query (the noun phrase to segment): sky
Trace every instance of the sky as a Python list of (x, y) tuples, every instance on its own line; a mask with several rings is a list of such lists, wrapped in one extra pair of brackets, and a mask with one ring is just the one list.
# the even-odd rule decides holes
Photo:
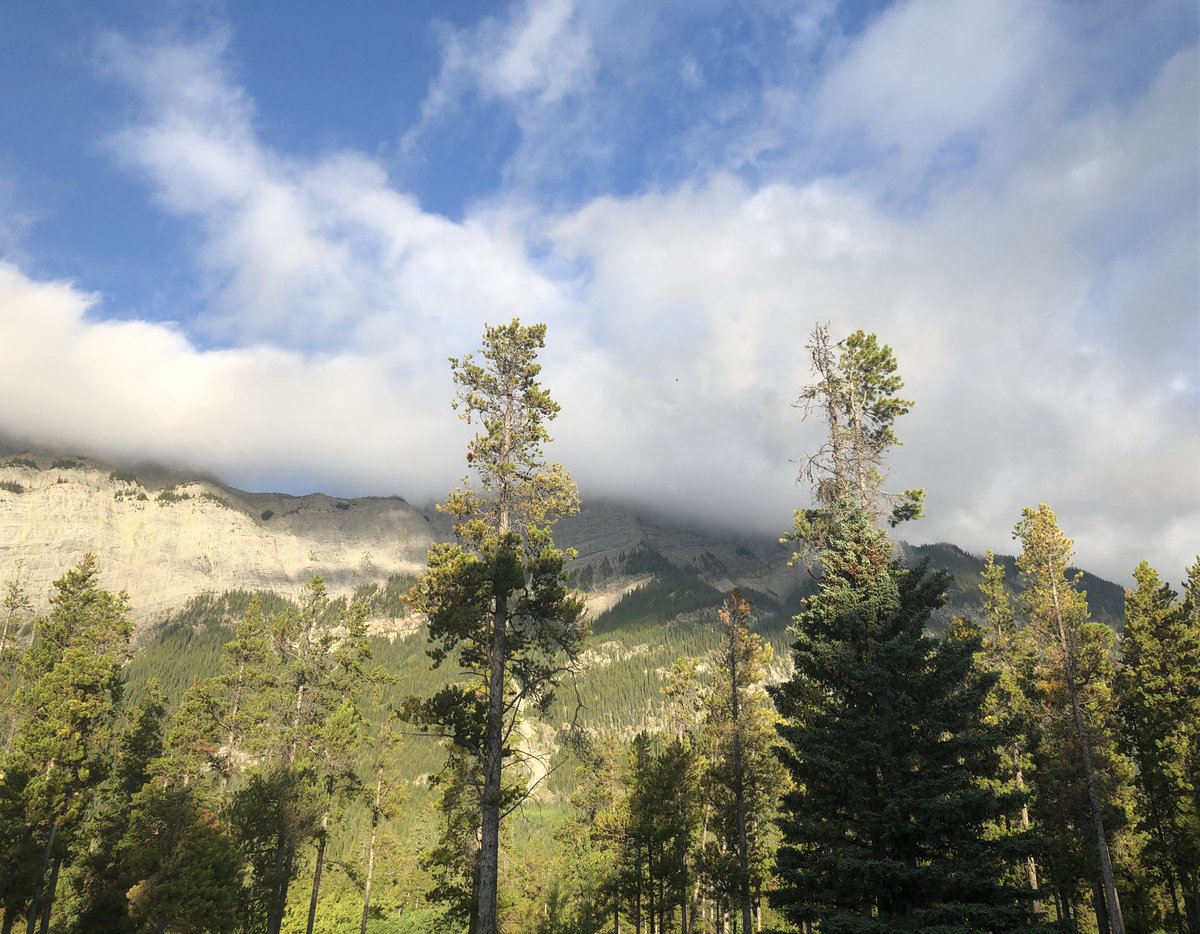
[(927, 488), (927, 517), (902, 529), (902, 538), (1013, 552), (1012, 529), (1024, 507), (1049, 502), (1086, 568), (1123, 583), (1144, 558), (1177, 583), (1200, 550), (1200, 16), (1194, 0), (802, 2), (720, 0), (330, 3), (45, 0), (0, 4), (0, 435), (83, 455), (194, 466), (244, 489), (438, 499), (462, 477), (469, 428), (455, 418), (449, 358), (478, 347), (485, 324), (546, 321), (543, 380), (562, 408), (548, 453), (571, 471), (584, 493), (753, 533), (783, 534), (809, 494), (796, 473), (823, 430), (793, 405), (810, 376), (805, 344), (820, 321), (838, 338), (862, 327), (893, 347), (913, 410), (898, 423), (890, 484)]

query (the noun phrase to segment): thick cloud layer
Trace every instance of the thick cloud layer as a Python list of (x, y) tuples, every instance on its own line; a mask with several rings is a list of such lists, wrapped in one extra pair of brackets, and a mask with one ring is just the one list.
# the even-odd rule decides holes
[[(90, 296), (82, 283), (36, 281), (12, 261), (0, 264), (0, 431), (100, 454), (188, 462), (246, 487), (305, 487), (433, 500), (458, 479), (467, 432), (447, 406), (452, 390), (446, 358), (476, 347), (484, 321), (548, 321), (545, 381), (563, 407), (553, 450), (589, 492), (766, 532), (782, 532), (807, 493), (795, 485), (796, 461), (820, 436), (791, 405), (809, 376), (804, 346), (815, 321), (830, 321), (835, 334), (871, 329), (894, 347), (915, 409), (900, 425), (893, 484), (928, 488), (928, 518), (904, 531), (909, 538), (1005, 550), (1022, 506), (1051, 503), (1088, 568), (1122, 581), (1143, 557), (1175, 579), (1200, 549), (1200, 299), (1198, 292), (1198, 63), (1196, 43), (1139, 58), (1142, 81), (1106, 78), (1123, 41), (1114, 23), (1083, 28), (1060, 6), (896, 4), (855, 35), (837, 33), (832, 12), (794, 20), (790, 41), (805, 69), (762, 62), (763, 88), (733, 107), (726, 125), (698, 122), (677, 138), (694, 171), (620, 194), (546, 198), (541, 167), (560, 159), (606, 159), (598, 135), (614, 128), (606, 62), (629, 67), (640, 36), (617, 42), (618, 25), (561, 0), (543, 0), (442, 38), (444, 58), (417, 125), (398, 135), (401, 158), (410, 158), (465, 99), (511, 110), (522, 135), (500, 187), (454, 220), (431, 213), (394, 181), (383, 158), (351, 150), (304, 157), (270, 148), (259, 135), (255, 102), (231, 75), (229, 36), (148, 45), (109, 35), (101, 45), (106, 71), (134, 102), (133, 117), (106, 135), (105, 151), (192, 231), (201, 316), (167, 325), (122, 315), (118, 296)], [(713, 79), (697, 57), (672, 64), (682, 89)], [(632, 32), (650, 35), (662, 24), (633, 19)]]

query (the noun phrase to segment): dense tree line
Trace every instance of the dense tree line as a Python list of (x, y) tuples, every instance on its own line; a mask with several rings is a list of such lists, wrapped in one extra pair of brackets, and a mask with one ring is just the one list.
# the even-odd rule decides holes
[[(892, 350), (861, 331), (837, 343), (819, 326), (810, 346), (814, 377), (799, 403), (826, 423), (826, 442), (803, 466), (814, 493), (788, 536), (818, 584), (794, 620), (788, 664), (775, 663), (751, 596), (734, 587), (713, 613), (711, 587), (663, 566), (643, 604), (710, 615), (717, 644), (625, 686), (631, 696), (661, 686), (638, 724), (596, 720), (557, 693), (582, 664), (587, 625), (552, 524), (578, 507), (574, 483), (542, 454), (557, 407), (538, 380), (544, 326), (488, 328), (479, 354), (452, 361), (461, 414), (480, 429), (467, 450), (473, 480), (447, 497), (457, 538), (434, 548), (421, 578), (333, 600), (316, 578), (294, 600), (242, 598), (213, 674), (169, 693), (152, 680), (132, 698), (127, 686), (132, 634), (126, 595), (106, 591), (90, 555), (55, 583), (44, 615), (15, 581), (5, 586), (0, 622), (0, 931), (51, 932), (479, 932), (689, 934), (1050, 931), (1200, 934), (1200, 559), (1177, 592), (1144, 562), (1135, 571), (1120, 632), (1091, 618), (1069, 541), (1048, 505), (1026, 508), (1016, 523), (1018, 587), (989, 552), (979, 584), (980, 612), (933, 636), (928, 622), (946, 600), (948, 577), (925, 566), (903, 567), (886, 527), (920, 516), (922, 491), (886, 492), (886, 463), (906, 401)], [(368, 600), (394, 617), (404, 601), (428, 621), (426, 649), (443, 680), (421, 694), (372, 665)], [(445, 753), (425, 786), (403, 779), (406, 731), (438, 737)], [(518, 839), (510, 817), (536, 797), (556, 821), (552, 851)], [(393, 853), (398, 821), (419, 819), (429, 824), (419, 862)], [(527, 742), (532, 722), (550, 714), (560, 729), (550, 753)], [(404, 909), (379, 893), (398, 882), (421, 889)]]

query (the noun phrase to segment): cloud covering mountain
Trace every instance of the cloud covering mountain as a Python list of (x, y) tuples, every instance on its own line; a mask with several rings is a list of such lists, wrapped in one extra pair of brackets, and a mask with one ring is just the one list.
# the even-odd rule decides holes
[[(795, 486), (796, 460), (821, 434), (790, 405), (808, 378), (805, 344), (814, 322), (875, 331), (895, 349), (915, 411), (900, 422), (894, 484), (928, 488), (928, 516), (906, 537), (1004, 549), (1022, 506), (1049, 501), (1078, 543), (1081, 564), (1121, 581), (1143, 556), (1176, 579), (1200, 547), (1200, 72), (1194, 4), (963, 4), (910, 0), (859, 14), (858, 5), (604, 4), (530, 0), (496, 11), (402, 24), (430, 64), (403, 85), (411, 97), (393, 118), (377, 87), (346, 85), (336, 107), (283, 93), (261, 28), (228, 12), (160, 23), (84, 23), (59, 69), (105, 102), (76, 126), (1, 110), (0, 213), (0, 432), (107, 457), (150, 458), (201, 466), (242, 487), (437, 498), (461, 475), (467, 431), (451, 414), (448, 357), (476, 347), (484, 321), (548, 321), (544, 379), (563, 406), (553, 451), (590, 493), (655, 504), (712, 521), (781, 532), (807, 492)], [(78, 196), (48, 195), (69, 173), (17, 134), (50, 124), (79, 150)], [(355, 50), (312, 32), (295, 54), (353, 74)], [(114, 209), (108, 225), (81, 213), (74, 228), (113, 232), (73, 240), (74, 210), (91, 196)], [(306, 121), (329, 127), (325, 141), (300, 140)], [(400, 26), (362, 20), (355, 35)]]

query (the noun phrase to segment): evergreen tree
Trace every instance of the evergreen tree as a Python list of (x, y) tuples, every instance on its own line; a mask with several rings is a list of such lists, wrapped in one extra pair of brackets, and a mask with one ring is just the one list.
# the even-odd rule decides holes
[(709, 884), (722, 891), (722, 901), (736, 906), (741, 918), (741, 932), (751, 932), (755, 893), (761, 890), (767, 873), (769, 856), (767, 835), (778, 796), (786, 784), (786, 774), (773, 752), (776, 714), (761, 684), (771, 659), (771, 648), (750, 630), (751, 606), (736, 587), (728, 595), (719, 615), (722, 628), (720, 646), (709, 659), (715, 676), (709, 695), (702, 744), (707, 762), (704, 780), (706, 801), (714, 805), (713, 838), (704, 846), (704, 863)]
[(701, 814), (700, 765), (698, 754), (690, 741), (678, 738), (659, 743), (643, 732), (632, 742), (629, 758), (627, 817), (621, 863), (622, 886), (630, 903), (629, 910), (639, 931), (644, 922), (651, 934), (664, 934), (679, 908), (680, 931), (685, 934), (691, 929), (689, 913), (691, 887), (696, 880), (695, 854)]
[(161, 687), (155, 679), (150, 679), (144, 700), (129, 713), (130, 726), (121, 737), (107, 778), (98, 790), (86, 821), (77, 837), (78, 849), (72, 881), (75, 892), (75, 914), (72, 927), (81, 934), (103, 930), (116, 934), (133, 931), (126, 894), (139, 879), (121, 853), (120, 846), (129, 826), (135, 797), (150, 779), (151, 765), (163, 755), (162, 729), (165, 712)]
[[(1018, 561), (1025, 587), (1023, 597), (1028, 609), (1031, 629), (1038, 645), (1042, 663), (1050, 671), (1041, 677), (1044, 695), (1053, 700), (1058, 693), (1059, 721), (1067, 721), (1075, 743), (1061, 742), (1060, 749), (1073, 748), (1083, 775), (1089, 813), (1091, 843), (1096, 854), (1103, 902), (1101, 914), (1114, 934), (1126, 934), (1116, 883), (1108, 832), (1105, 826), (1105, 799), (1104, 774), (1113, 775), (1114, 768), (1099, 772), (1094, 754), (1097, 746), (1111, 746), (1111, 733), (1106, 729), (1105, 710), (1111, 675), (1108, 653), (1114, 639), (1110, 629), (1089, 619), (1086, 595), (1077, 588), (1078, 577), (1068, 578), (1073, 543), (1062, 534), (1054, 514), (1044, 503), (1035, 510), (1027, 507), (1013, 534), (1024, 546)], [(1089, 697), (1097, 715), (1088, 718)], [(1110, 763), (1114, 761), (1114, 754), (1104, 756)], [(1062, 689), (1056, 692), (1056, 680)], [(1048, 712), (1053, 722), (1053, 708)]]
[[(242, 861), (232, 840), (213, 812), (204, 804), (198, 788), (151, 780), (133, 798), (128, 828), (120, 843), (121, 863), (134, 881), (127, 890), (129, 931), (145, 934), (233, 934), (240, 916)], [(84, 927), (88, 932), (110, 928)]]
[[(1117, 677), (1121, 745), (1137, 765), (1138, 819), (1148, 838), (1146, 854), (1169, 885), (1178, 915), (1178, 890), (1182, 895), (1189, 930), (1200, 933), (1200, 812), (1197, 792), (1200, 782), (1200, 620), (1147, 563), (1142, 562), (1134, 572), (1137, 588), (1127, 591), (1125, 621), (1121, 642), (1122, 667)], [(1200, 573), (1200, 562), (1190, 573)]]
[(366, 851), (366, 863), (363, 874), (363, 901), (360, 934), (367, 934), (367, 926), (370, 914), (372, 890), (377, 866), (382, 833), (395, 824), (405, 797), (403, 784), (397, 772), (398, 761), (402, 746), (394, 713), (384, 723), (377, 736), (372, 771), (373, 782), (370, 788), (370, 833)]
[(781, 715), (782, 759), (795, 785), (783, 798), (776, 903), (796, 925), (819, 921), (821, 932), (958, 932), (1032, 929), (1027, 894), (1004, 881), (1005, 867), (1018, 857), (1022, 842), (989, 834), (1017, 804), (993, 788), (1003, 736), (984, 719), (984, 704), (995, 679), (974, 664), (981, 638), (967, 632), (939, 641), (923, 633), (931, 612), (944, 603), (947, 577), (921, 569), (907, 571), (892, 558), (890, 542), (853, 500), (845, 500), (833, 514), (821, 560), (822, 584), (797, 621), (794, 677), (773, 692)]
[[(101, 589), (94, 557), (90, 554), (54, 584), (50, 614), (33, 621), (33, 641), (21, 661), (21, 685), (14, 702), (21, 720), (2, 781), (20, 783), (24, 808), (24, 830), (18, 836), (16, 849), (23, 853), (35, 839), (41, 851), (36, 870), (6, 881), (3, 901), (7, 907), (3, 930), (12, 929), (17, 904), (28, 903), (27, 934), (49, 925), (60, 868), (72, 836), (104, 774), (105, 757), (122, 689), (121, 671), (127, 660), (131, 633), (126, 596)], [(32, 888), (20, 892), (11, 889), (31, 876)]]
[(823, 524), (844, 500), (855, 500), (859, 508), (873, 517), (886, 518), (893, 525), (921, 516), (925, 491), (914, 488), (895, 495), (883, 491), (886, 451), (900, 443), (894, 429), (895, 420), (909, 411), (913, 402), (896, 397), (903, 385), (891, 347), (879, 344), (876, 335), (859, 330), (833, 345), (827, 324), (817, 324), (807, 347), (817, 381), (803, 389), (798, 403), (807, 415), (815, 411), (827, 424), (826, 442), (805, 460), (801, 476), (813, 484), (815, 509), (796, 511), (793, 538), (820, 547)]
[[(1031, 648), (1027, 635), (1018, 625), (1006, 582), (1006, 567), (996, 563), (993, 551), (987, 550), (979, 587), (982, 599), (984, 663), (997, 678), (987, 704), (988, 717), (997, 724), (1009, 740), (999, 751), (1001, 770), (999, 788), (1016, 793), (1021, 798), (1019, 826), (1027, 834), (1031, 829), (1027, 777), (1032, 765), (1030, 736), (1032, 708), (1026, 687), (1031, 663)], [(1037, 866), (1033, 854), (1028, 854), (1023, 862), (1023, 872), (1028, 889), (1036, 892), (1039, 888)]]
[(627, 823), (625, 792), (620, 769), (620, 746), (614, 738), (585, 737), (576, 750), (579, 760), (575, 787), (570, 799), (571, 812), (555, 832), (559, 888), (555, 910), (547, 912), (547, 922), (538, 932), (546, 934), (593, 934), (608, 929), (609, 919), (619, 932), (622, 914), (618, 866)]
[(435, 665), (452, 655), (469, 680), (449, 686), (431, 698), (410, 703), (406, 712), (428, 731), (444, 737), (476, 764), (479, 778), (480, 849), (476, 897), (478, 934), (495, 934), (497, 927), (497, 890), (501, 819), (512, 806), (503, 776), (517, 754), (512, 740), (522, 709), (547, 709), (555, 685), (578, 657), (586, 631), (582, 601), (567, 589), (564, 566), (568, 555), (554, 546), (550, 529), (556, 518), (577, 511), (576, 488), (561, 466), (546, 463), (541, 446), (550, 439), (545, 424), (558, 414), (558, 406), (538, 383), (537, 350), (544, 345), (545, 325), (522, 327), (517, 321), (486, 329), (480, 362), (473, 355), (451, 360), (459, 390), (454, 401), (464, 420), (482, 427), (467, 450), (478, 485), (454, 490), (441, 508), (455, 518), (456, 543), (437, 545), (429, 553), (429, 566), (411, 593), (410, 604), (427, 618)]

